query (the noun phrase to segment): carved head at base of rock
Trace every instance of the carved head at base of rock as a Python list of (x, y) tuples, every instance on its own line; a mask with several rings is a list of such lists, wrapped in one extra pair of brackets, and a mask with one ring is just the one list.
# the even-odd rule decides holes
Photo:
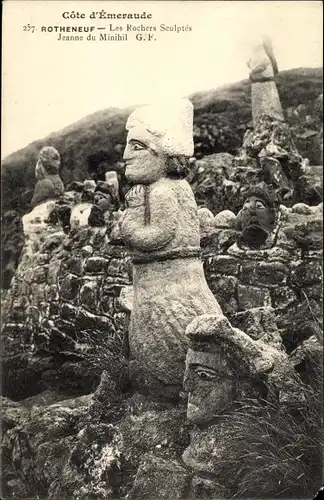
[(191, 322), (185, 331), (189, 341), (189, 349), (187, 354), (184, 381), (184, 389), (188, 394), (187, 419), (199, 425), (206, 424), (230, 410), (236, 401), (245, 397), (256, 397), (264, 394), (265, 388), (264, 381), (267, 377), (267, 373), (273, 369), (273, 359), (260, 345), (243, 332), (231, 326), (230, 322), (224, 317), (206, 314), (198, 317)]
[(277, 228), (278, 224), (280, 203), (274, 190), (264, 183), (261, 183), (250, 188), (244, 195), (245, 200), (242, 208), (239, 212), (236, 219), (236, 229), (241, 232), (241, 238), (242, 242), (252, 248), (259, 248), (266, 244), (269, 238)]
[(184, 178), (188, 172), (188, 159), (193, 153), (192, 125), (193, 121), (193, 107), (190, 101), (181, 99), (175, 102), (154, 104), (137, 108), (130, 116), (125, 127), (128, 131), (127, 142), (123, 157), (126, 164), (125, 174), (128, 181), (134, 184), (151, 184), (164, 177), (177, 178)]

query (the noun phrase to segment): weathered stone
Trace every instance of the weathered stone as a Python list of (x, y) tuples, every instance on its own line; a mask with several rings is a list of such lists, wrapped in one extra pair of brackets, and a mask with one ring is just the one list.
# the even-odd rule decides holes
[(218, 228), (234, 228), (235, 226), (236, 215), (232, 212), (229, 210), (224, 210), (215, 215), (214, 220), (214, 226)]
[(72, 209), (70, 219), (70, 226), (72, 230), (74, 230), (82, 227), (86, 227), (88, 226), (88, 222), (92, 207), (92, 205), (93, 204), (84, 202), (74, 206)]
[(281, 285), (285, 284), (289, 275), (289, 268), (285, 265), (280, 262), (261, 262), (255, 261), (257, 262), (245, 262), (241, 264), (240, 269), (240, 280), (242, 284), (251, 285)]
[(37, 260), (39, 265), (43, 265), (48, 264), (50, 257), (48, 253), (41, 253), (40, 255), (39, 253)]
[(89, 281), (82, 285), (80, 292), (80, 303), (92, 312), (95, 313), (97, 312), (98, 308), (99, 283), (96, 281)]
[(47, 237), (44, 243), (43, 247), (43, 251), (49, 252), (50, 253), (56, 248), (60, 246), (63, 241), (65, 237), (65, 235), (62, 230), (62, 232), (57, 232), (52, 234)]
[(91, 245), (87, 245), (83, 247), (82, 246), (81, 253), (83, 258), (89, 257), (93, 252), (93, 247)]
[(48, 265), (47, 278), (47, 282), (49, 285), (54, 284), (56, 284), (58, 279), (58, 275), (60, 270), (61, 265), (61, 261), (52, 259), (50, 263)]
[(187, 484), (190, 477), (188, 471), (177, 462), (173, 460), (166, 460), (150, 455), (144, 457), (142, 462), (139, 468), (132, 488), (128, 495), (128, 500), (140, 500), (144, 499), (151, 500), (151, 499), (160, 500), (181, 499), (186, 492), (187, 488)]
[(276, 345), (280, 338), (273, 309), (269, 307), (261, 307), (259, 308), (248, 309), (247, 311), (240, 312), (232, 316), (231, 320), (233, 325), (239, 328), (255, 340), (261, 339), (265, 334), (275, 336), (277, 340)]
[(285, 308), (296, 300), (296, 296), (292, 289), (287, 286), (281, 286), (279, 287), (275, 287), (270, 291), (271, 295), (272, 304), (274, 308)]
[(213, 293), (217, 299), (222, 309), (226, 315), (231, 314), (237, 311), (236, 292), (238, 281), (236, 277), (230, 276), (216, 275), (211, 276), (213, 277), (208, 277), (208, 283)]
[(109, 318), (105, 316), (101, 316), (95, 315), (81, 308), (78, 311), (76, 320), (75, 325), (76, 329), (80, 331), (92, 331), (93, 335), (99, 332), (105, 332), (107, 335), (107, 337), (112, 337), (115, 332), (115, 327), (113, 321)]
[(125, 284), (124, 282), (120, 282), (115, 278), (111, 280), (106, 277), (103, 282), (102, 287), (102, 293), (103, 295), (107, 295), (118, 296), (120, 293), (122, 289)]
[(48, 303), (52, 303), (59, 300), (59, 298), (58, 287), (55, 285), (50, 285), (52, 286), (46, 285), (45, 288), (45, 299)]
[(265, 288), (263, 288), (252, 286), (247, 286), (239, 284), (237, 289), (238, 293), (238, 304), (239, 310), (245, 310), (254, 308), (258, 307), (262, 307), (271, 306), (271, 299), (269, 291)]
[(107, 273), (110, 277), (119, 276), (123, 276), (127, 279), (127, 274), (126, 270), (125, 270), (122, 262), (118, 259), (112, 258), (109, 262), (107, 269)]
[(91, 243), (95, 249), (98, 249), (102, 251), (103, 243), (104, 245), (107, 233), (107, 228), (105, 227), (101, 227), (99, 228), (95, 228), (92, 234), (92, 239)]
[(31, 291), (30, 302), (34, 305), (39, 305), (43, 300), (44, 302), (45, 295), (46, 285), (42, 283), (43, 284), (37, 283), (33, 283), (31, 286)]
[(84, 184), (82, 182), (75, 180), (73, 181), (67, 185), (66, 189), (67, 191), (71, 191), (82, 192), (83, 188), (84, 188)]
[(302, 289), (302, 293), (305, 293), (307, 297), (311, 299), (315, 299), (318, 303), (319, 300), (321, 302), (323, 299), (323, 288), (322, 283), (313, 283), (308, 286), (303, 285)]
[(34, 306), (28, 306), (26, 310), (26, 317), (29, 322), (33, 324), (38, 325), (40, 321), (40, 313), (39, 308), (38, 308)]
[(48, 269), (47, 265), (43, 265), (45, 266), (37, 267), (34, 270), (34, 281), (37, 283), (42, 283), (46, 282), (47, 273), (47, 269)]
[(54, 318), (59, 316), (60, 312), (60, 308), (59, 304), (55, 299), (54, 303), (53, 301), (50, 302), (49, 307), (49, 313), (50, 317), (54, 319)]
[(322, 282), (322, 275), (323, 271), (321, 262), (317, 261), (304, 261), (295, 268), (292, 273), (291, 280), (292, 285), (296, 287), (301, 288), (305, 286), (311, 285)]
[(292, 184), (289, 180), (284, 172), (279, 160), (270, 156), (261, 156), (260, 159), (260, 164), (262, 167), (263, 173), (263, 177), (266, 182), (274, 185), (277, 191), (281, 196), (281, 198), (285, 199), (291, 196)]
[(89, 225), (92, 227), (101, 227), (105, 226), (105, 221), (104, 212), (99, 206), (95, 205), (93, 205), (91, 209), (90, 214), (88, 220)]
[(304, 203), (298, 203), (293, 206), (291, 210), (292, 213), (296, 213), (304, 215), (309, 215), (313, 213), (312, 208)]
[(112, 295), (104, 295), (101, 297), (100, 304), (100, 309), (101, 313), (106, 314), (110, 315), (108, 316), (113, 316), (116, 311), (115, 302), (115, 297)]
[[(313, 216), (308, 218), (304, 222), (298, 223), (293, 227), (291, 232), (291, 236), (303, 250), (316, 250), (322, 248), (322, 238), (323, 222), (321, 217), (317, 217)], [(287, 227), (287, 231), (289, 230)]]
[(238, 238), (238, 232), (231, 229), (221, 229), (215, 228), (212, 232), (207, 234), (203, 234), (201, 238), (201, 245), (203, 249), (204, 247), (205, 252), (212, 252), (210, 251), (219, 252), (224, 252), (236, 242)]
[(316, 391), (321, 390), (323, 374), (323, 338), (319, 339), (316, 335), (313, 335), (307, 339), (293, 351), (290, 353), (289, 360), (300, 374), (301, 377), (304, 382), (314, 388)]
[(102, 257), (97, 256), (93, 256), (88, 258), (85, 265), (85, 272), (92, 273), (101, 273), (107, 270), (108, 264), (108, 260)]
[(79, 275), (81, 275), (82, 271), (82, 262), (81, 258), (77, 256), (72, 256), (74, 257), (69, 258), (67, 262), (65, 263), (65, 267), (66, 271), (72, 274)]
[(214, 273), (228, 276), (229, 275), (233, 276), (237, 276), (239, 267), (239, 260), (227, 255), (215, 255), (211, 257), (207, 257), (204, 261), (204, 268), (206, 275), (210, 276)]
[(27, 268), (24, 273), (24, 278), (27, 283), (31, 283), (33, 280), (34, 276), (33, 269), (29, 268)]
[(133, 286), (129, 285), (125, 285), (121, 290), (118, 298), (117, 301), (118, 306), (120, 307), (122, 311), (131, 312), (133, 306), (134, 294)]
[(68, 274), (59, 284), (60, 289), (61, 297), (66, 300), (74, 300), (78, 296), (79, 290), (79, 278), (76, 276), (72, 274)]
[(305, 340), (317, 332), (322, 329), (322, 321), (323, 317), (322, 306), (319, 302), (306, 296), (302, 293), (301, 298), (292, 303), (277, 316), (277, 324), (282, 336), (285, 347), (289, 353)]
[(227, 498), (226, 496), (228, 493), (225, 486), (222, 485), (217, 482), (217, 479), (213, 480), (200, 477), (194, 477), (192, 480), (191, 492), (192, 491), (193, 498), (203, 500), (213, 500), (216, 498)]

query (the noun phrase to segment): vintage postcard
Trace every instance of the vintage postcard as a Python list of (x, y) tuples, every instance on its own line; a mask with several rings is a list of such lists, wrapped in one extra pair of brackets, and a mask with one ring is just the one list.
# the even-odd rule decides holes
[(1, 280), (1, 497), (7, 500), (96, 500), (313, 499), (323, 487), (323, 320), (322, 295), (323, 213), (323, 7), (320, 1), (132, 1), (4, 0), (2, 33)]

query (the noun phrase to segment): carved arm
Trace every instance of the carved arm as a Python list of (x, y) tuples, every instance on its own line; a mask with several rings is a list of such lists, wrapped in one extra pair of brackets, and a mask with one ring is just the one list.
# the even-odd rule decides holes
[(127, 208), (121, 222), (121, 235), (126, 244), (140, 251), (147, 252), (160, 249), (167, 245), (175, 235), (177, 224), (177, 215), (178, 209), (177, 202), (171, 189), (166, 186), (151, 187), (146, 203), (148, 203), (149, 221), (145, 224), (144, 207)]

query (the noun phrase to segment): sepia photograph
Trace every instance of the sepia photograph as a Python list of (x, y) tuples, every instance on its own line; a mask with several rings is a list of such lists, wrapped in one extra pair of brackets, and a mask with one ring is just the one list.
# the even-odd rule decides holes
[(1, 206), (1, 398), (0, 497), (7, 500), (313, 500), (324, 492), (323, 363), (323, 3), (317, 0), (302, 1), (52, 0), (3, 0), (2, 33)]

